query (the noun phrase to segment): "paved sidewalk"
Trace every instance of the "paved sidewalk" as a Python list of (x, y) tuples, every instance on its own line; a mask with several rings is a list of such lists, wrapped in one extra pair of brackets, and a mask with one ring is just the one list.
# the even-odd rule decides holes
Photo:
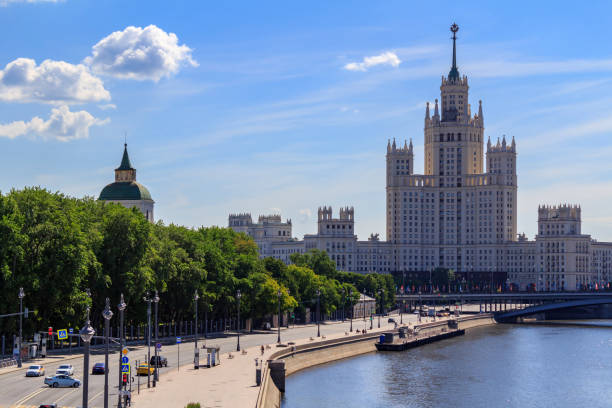
[[(211, 368), (202, 368), (195, 370), (192, 365), (184, 366), (172, 372), (167, 372), (161, 379), (156, 388), (141, 389), (140, 396), (133, 390), (132, 399), (132, 406), (150, 408), (159, 407), (184, 407), (190, 402), (199, 402), (203, 408), (214, 407), (225, 407), (229, 408), (244, 407), (255, 407), (259, 390), (255, 383), (255, 358), (267, 360), (271, 354), (281, 349), (274, 344), (269, 344), (262, 357), (259, 346), (246, 349), (246, 355), (239, 352), (225, 353), (221, 355), (221, 365)], [(306, 344), (315, 344), (319, 341), (340, 338), (350, 338), (343, 331), (312, 341), (308, 338), (294, 341), (295, 345)], [(378, 329), (369, 330), (368, 333), (380, 332), (391, 329), (394, 325), (385, 323)]]

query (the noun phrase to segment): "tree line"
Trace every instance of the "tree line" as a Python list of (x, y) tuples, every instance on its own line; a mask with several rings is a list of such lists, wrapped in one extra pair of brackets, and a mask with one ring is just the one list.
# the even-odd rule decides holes
[[(49, 327), (82, 327), (89, 306), (93, 327), (100, 327), (106, 297), (110, 298), (114, 313), (122, 293), (127, 305), (125, 320), (128, 325), (145, 322), (147, 305), (143, 298), (157, 289), (159, 296), (159, 322), (174, 322), (194, 319), (194, 292), (199, 292), (199, 313), (207, 312), (209, 319), (236, 317), (237, 291), (241, 292), (241, 316), (260, 320), (277, 312), (280, 292), (281, 309), (303, 317), (308, 308), (315, 310), (318, 289), (322, 314), (328, 314), (357, 303), (361, 291), (377, 298), (380, 307), (388, 308), (393, 304), (395, 287), (391, 275), (346, 273), (336, 270), (335, 264), (325, 252), (317, 251), (293, 255), (291, 266), (273, 258), (259, 259), (256, 245), (250, 237), (227, 228), (212, 227), (190, 228), (181, 226), (149, 223), (137, 209), (128, 209), (116, 204), (100, 202), (90, 197), (76, 198), (38, 188), (25, 188), (0, 195), (0, 315), (19, 311), (19, 288), (24, 287), (24, 305), (31, 311), (24, 323), (24, 334)], [(0, 318), (0, 334), (14, 334), (18, 327), (18, 318)], [(89, 288), (91, 297), (85, 293)]]

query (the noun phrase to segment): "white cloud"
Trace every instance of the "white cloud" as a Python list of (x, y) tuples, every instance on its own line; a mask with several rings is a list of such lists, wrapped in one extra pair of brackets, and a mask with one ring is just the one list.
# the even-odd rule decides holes
[(33, 59), (25, 58), (19, 58), (6, 65), (4, 69), (0, 71), (0, 100), (12, 102), (27, 102), (58, 103), (65, 104), (103, 101), (110, 100), (110, 94), (104, 87), (102, 80), (92, 75), (83, 64), (74, 65), (63, 61), (45, 60), (38, 67)]
[(7, 137), (11, 139), (22, 136), (39, 137), (45, 139), (55, 139), (61, 141), (68, 141), (77, 139), (88, 138), (89, 134), (89, 127), (96, 125), (102, 125), (109, 122), (109, 119), (103, 120), (96, 118), (86, 111), (71, 112), (68, 107), (65, 105), (58, 108), (53, 108), (49, 119), (45, 121), (39, 117), (32, 118), (29, 122), (17, 121), (4, 125), (0, 124), (0, 137)]
[(392, 52), (386, 52), (379, 55), (367, 57), (364, 58), (362, 62), (354, 62), (346, 64), (344, 67), (346, 70), (355, 71), (367, 71), (368, 68), (379, 65), (389, 65), (393, 67), (398, 67), (401, 62), (397, 55)]
[(110, 103), (109, 104), (105, 104), (99, 105), (97, 106), (102, 110), (113, 110), (117, 108), (118, 107), (114, 104)]
[(92, 56), (86, 58), (85, 63), (91, 66), (92, 70), (97, 73), (125, 79), (148, 80), (156, 81), (176, 73), (184, 65), (198, 66), (197, 62), (193, 60), (191, 54), (192, 50), (185, 45), (179, 45), (177, 36), (173, 33), (167, 33), (153, 24), (143, 28), (130, 26), (121, 31), (116, 31), (99, 41), (92, 49)]

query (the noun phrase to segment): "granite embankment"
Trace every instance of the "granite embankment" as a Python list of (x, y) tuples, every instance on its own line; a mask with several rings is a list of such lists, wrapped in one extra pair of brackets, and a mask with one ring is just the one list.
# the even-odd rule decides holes
[[(281, 404), (281, 391), (284, 391), (284, 378), (303, 369), (322, 364), (371, 352), (376, 351), (375, 344), (383, 330), (369, 331), (367, 334), (361, 334), (321, 341), (315, 343), (297, 344), (275, 352), (268, 358), (268, 363), (263, 365), (262, 381), (257, 400), (256, 408), (279, 408)], [(491, 314), (481, 314), (477, 315), (457, 318), (457, 328), (468, 330), (472, 328), (496, 323)], [(420, 334), (433, 333), (448, 325), (448, 319), (443, 319), (438, 321), (414, 325)]]

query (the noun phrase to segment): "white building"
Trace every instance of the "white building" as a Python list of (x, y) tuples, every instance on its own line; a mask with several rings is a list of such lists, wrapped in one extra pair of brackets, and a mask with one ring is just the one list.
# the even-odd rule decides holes
[[(612, 243), (595, 242), (589, 235), (581, 235), (581, 212), (579, 206), (541, 206), (538, 210), (538, 232), (534, 242), (517, 233), (517, 148), (514, 137), (509, 141), (503, 136), (494, 144), (488, 139), (485, 151), (484, 140), (484, 118), (482, 102), (478, 101), (478, 112), (472, 115), (467, 76), (460, 76), (456, 61), (456, 39), (457, 25), (452, 25), (453, 47), (452, 64), (449, 74), (441, 79), (440, 100), (435, 98), (433, 116), (427, 103), (424, 121), (424, 175), (414, 174), (414, 158), (412, 140), (399, 147), (395, 140), (388, 142), (386, 157), (386, 242), (381, 241), (373, 234), (368, 241), (359, 241), (354, 231), (354, 208), (341, 208), (339, 218), (333, 218), (331, 207), (319, 208), (317, 234), (304, 236), (304, 241), (291, 240), (290, 221), (287, 237), (254, 237), (260, 248), (267, 248), (260, 255), (289, 260), (283, 256), (288, 250), (305, 251), (315, 248), (326, 251), (341, 271), (399, 273), (411, 279), (428, 280), (429, 271), (438, 267), (453, 269), (462, 280), (497, 287), (511, 283), (523, 290), (576, 290), (590, 286), (606, 284), (612, 280)], [(230, 227), (239, 230), (234, 221), (230, 215)]]

